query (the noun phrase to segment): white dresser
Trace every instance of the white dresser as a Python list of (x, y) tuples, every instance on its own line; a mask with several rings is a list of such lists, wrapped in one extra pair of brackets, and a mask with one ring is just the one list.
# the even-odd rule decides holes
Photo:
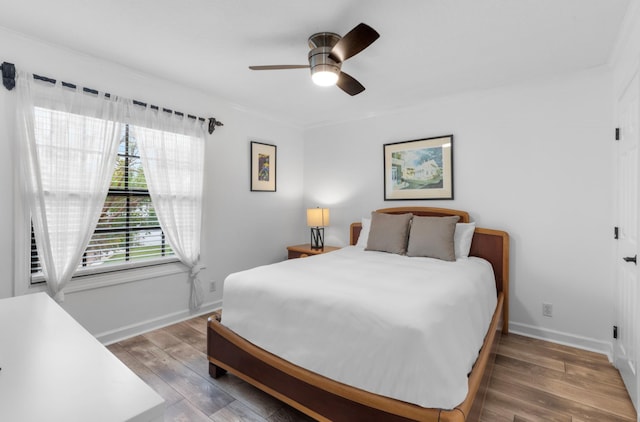
[(31, 422), (77, 422), (162, 421), (164, 416), (164, 400), (110, 352), (45, 293), (33, 294), (0, 300), (0, 421)]

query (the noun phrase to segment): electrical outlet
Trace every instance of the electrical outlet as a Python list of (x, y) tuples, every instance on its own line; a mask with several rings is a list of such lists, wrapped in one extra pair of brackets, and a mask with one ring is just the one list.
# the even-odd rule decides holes
[(553, 305), (550, 303), (543, 303), (542, 310), (543, 316), (548, 317), (552, 317), (553, 315)]
[(209, 290), (209, 292), (215, 292), (216, 290), (216, 284), (215, 279), (214, 281), (210, 281)]

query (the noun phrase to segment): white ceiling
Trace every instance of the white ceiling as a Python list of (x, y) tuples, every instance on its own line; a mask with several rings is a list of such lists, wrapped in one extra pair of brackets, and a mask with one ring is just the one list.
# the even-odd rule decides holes
[[(193, 87), (230, 101), (238, 106), (268, 114), (303, 127), (359, 118), (404, 108), (424, 101), (430, 97), (486, 88), (576, 71), (606, 64), (612, 51), (629, 0), (213, 0), (25, 0), (15, 1), (1, 0), (0, 26)], [(352, 98), (336, 87), (322, 88), (312, 84), (308, 69), (255, 72), (248, 69), (249, 65), (282, 64), (307, 64), (307, 38), (315, 32), (330, 31), (343, 35), (360, 22), (366, 22), (380, 33), (380, 38), (366, 50), (344, 63), (343, 70), (360, 81), (368, 89)]]

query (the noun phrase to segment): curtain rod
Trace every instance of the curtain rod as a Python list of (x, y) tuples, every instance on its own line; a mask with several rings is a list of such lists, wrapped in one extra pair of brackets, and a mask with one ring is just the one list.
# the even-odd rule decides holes
[[(2, 82), (7, 90), (12, 90), (15, 86), (15, 79), (16, 73), (14, 64), (6, 62), (3, 62), (0, 66), (2, 77)], [(208, 131), (211, 135), (217, 126), (223, 126), (223, 123), (214, 118), (209, 118)], [(147, 107), (158, 111), (160, 107), (136, 100), (132, 100), (135, 105)], [(49, 78), (44, 76), (33, 74), (34, 79), (40, 80), (54, 84), (56, 83), (56, 79)], [(174, 114), (180, 116), (184, 116), (184, 113), (166, 108), (162, 107), (162, 111)], [(83, 91), (89, 93), (96, 94), (100, 93), (97, 90), (86, 87), (82, 87)], [(67, 82), (61, 81), (62, 85), (69, 88), (77, 89), (77, 85)], [(200, 121), (205, 122), (206, 118), (198, 117), (193, 115), (187, 114), (187, 118), (197, 119)], [(105, 92), (105, 97), (110, 98), (111, 94)]]

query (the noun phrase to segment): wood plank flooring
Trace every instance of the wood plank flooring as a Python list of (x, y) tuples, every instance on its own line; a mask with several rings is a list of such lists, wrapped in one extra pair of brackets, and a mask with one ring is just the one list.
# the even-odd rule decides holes
[[(502, 338), (495, 364), (481, 422), (541, 422), (636, 421), (636, 414), (618, 373), (605, 356), (543, 341), (511, 334)], [(206, 352), (206, 316), (201, 316), (113, 344), (108, 347), (113, 353), (165, 399), (165, 421), (224, 422), (235, 421), (274, 422), (312, 421), (307, 416), (229, 374), (215, 380), (209, 376)]]
[(495, 363), (481, 421), (486, 422), (516, 421), (521, 422), (550, 421), (575, 422), (598, 421), (636, 421), (636, 413), (617, 370), (609, 362), (606, 356), (599, 354), (526, 337), (511, 334), (502, 337)]

